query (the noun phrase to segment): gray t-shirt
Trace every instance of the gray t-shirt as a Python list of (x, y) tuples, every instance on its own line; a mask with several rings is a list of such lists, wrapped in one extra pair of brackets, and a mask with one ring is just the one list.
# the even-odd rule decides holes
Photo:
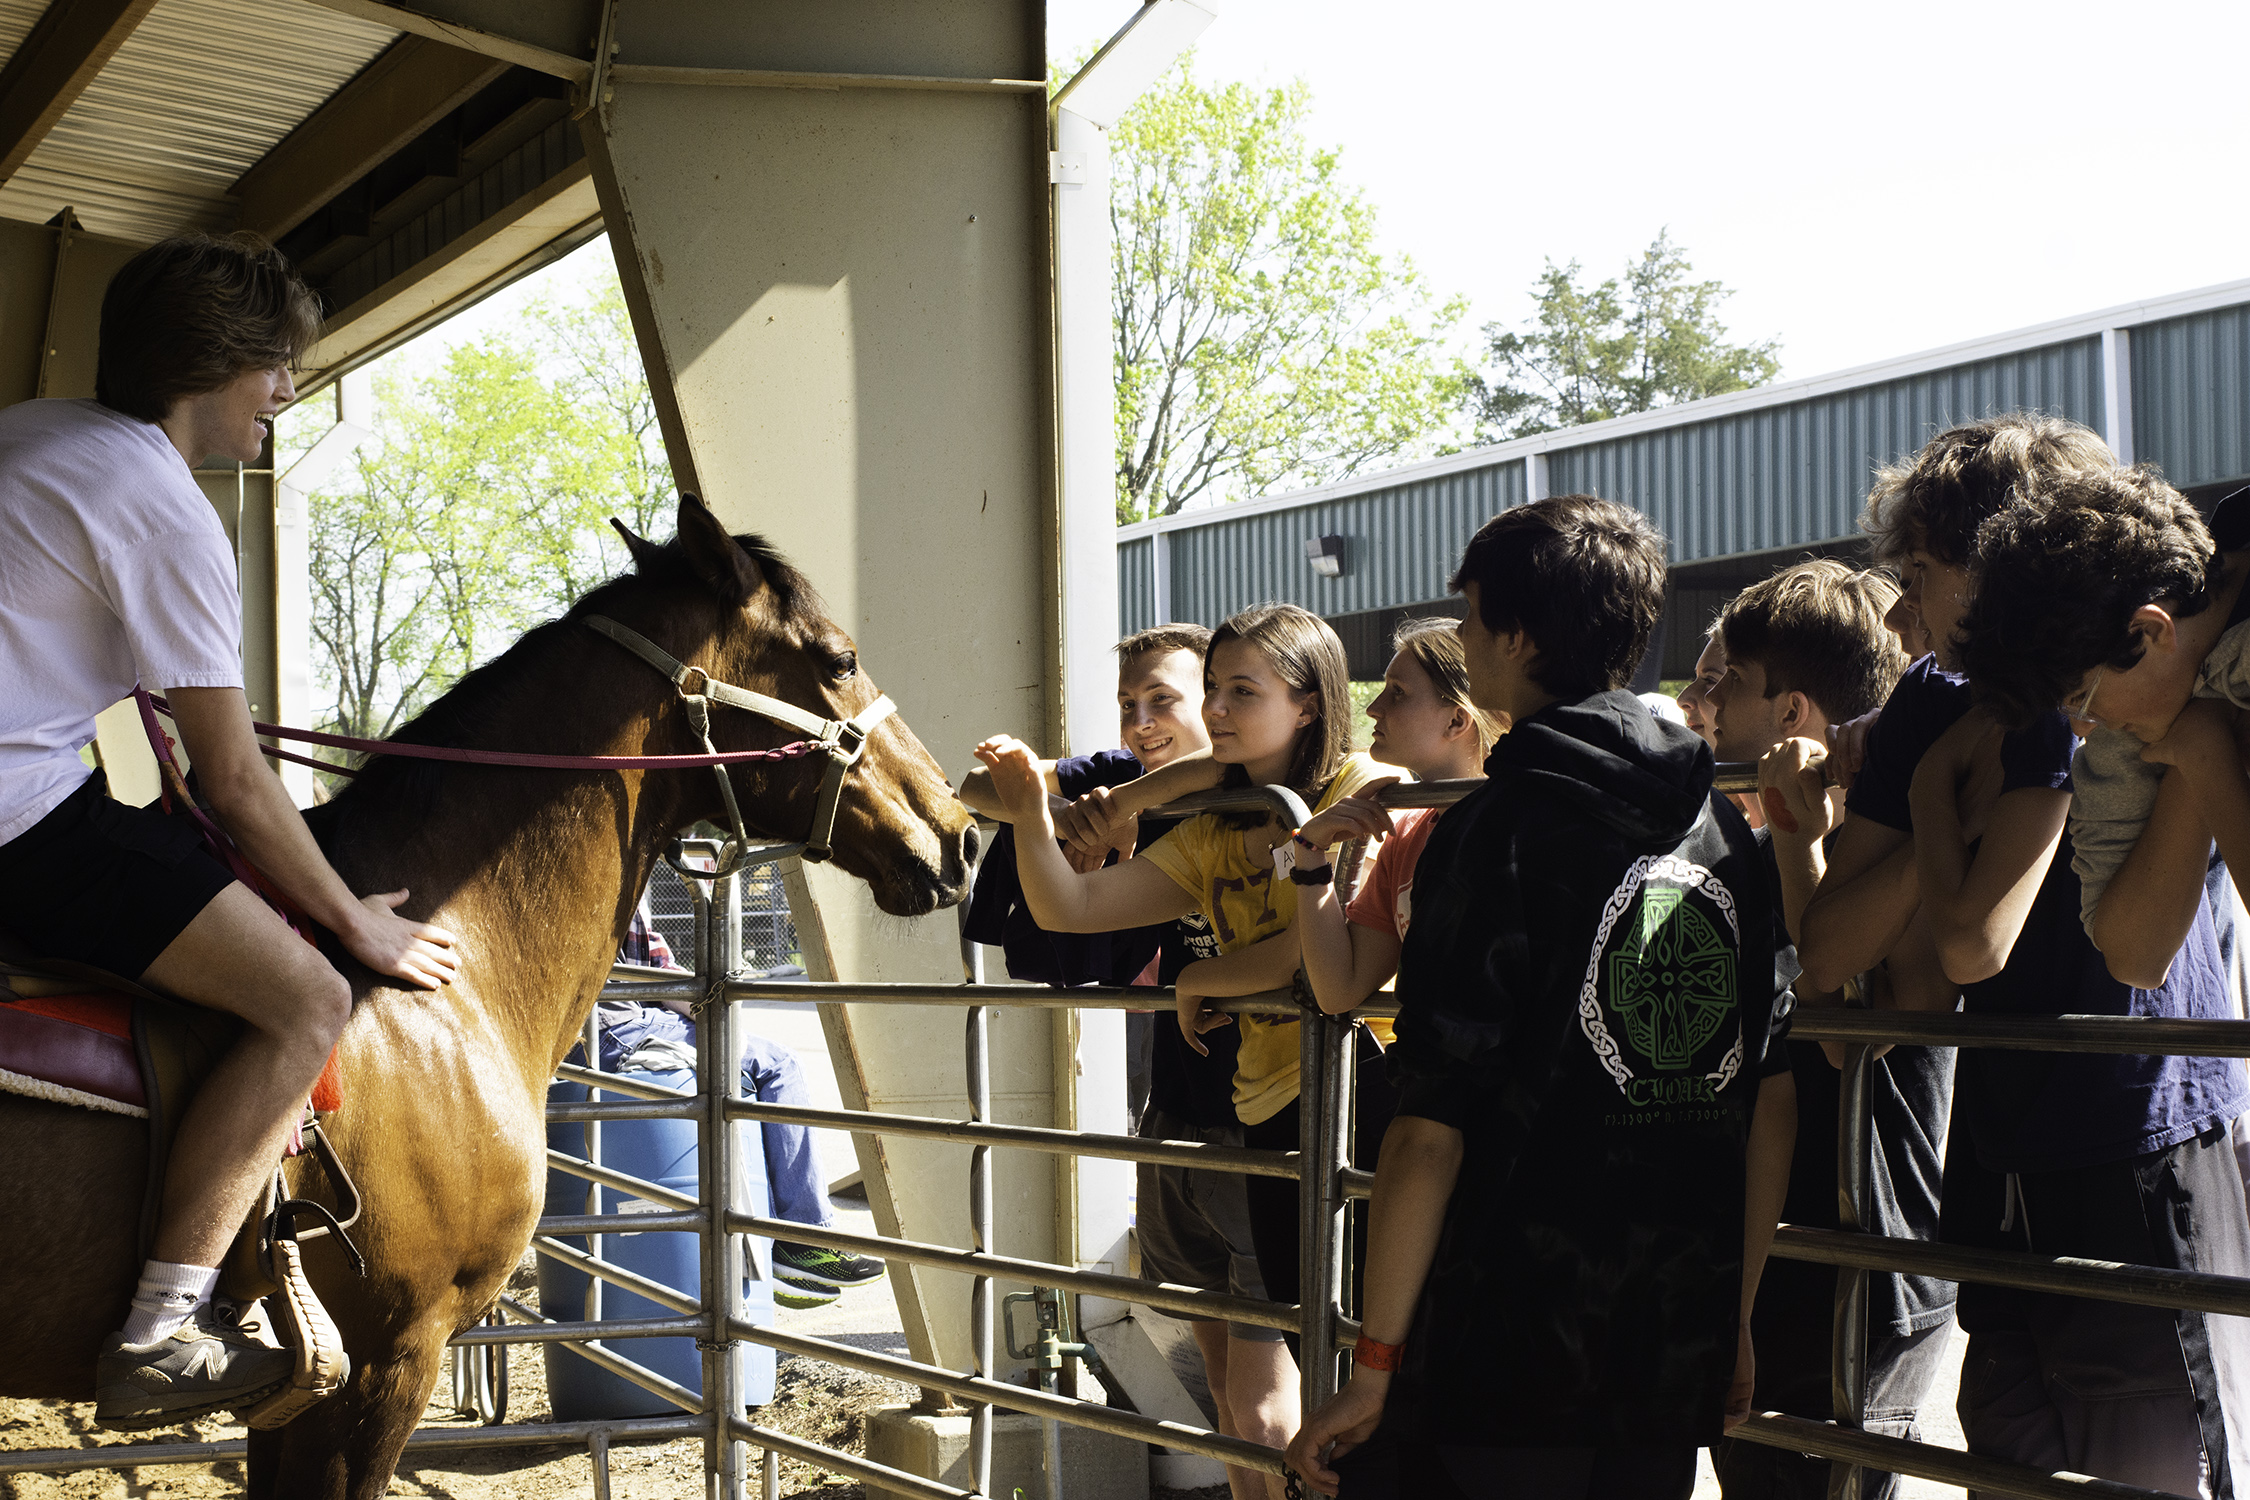
[[(2073, 868), (2081, 883), (2081, 916), (2091, 936), (2093, 916), (2105, 888), (2130, 854), (2153, 811), (2165, 767), (2142, 760), (2143, 742), (2122, 731), (2097, 726), (2076, 752), (2072, 766), (2073, 798), (2068, 826), (2074, 850)], [(2239, 708), (2250, 708), (2250, 588), (2244, 589), (2226, 623), (2227, 627), (2202, 662), (2193, 691), (2195, 696), (2223, 700)], [(2221, 552), (2250, 549), (2250, 491), (2238, 491), (2222, 500), (2213, 512), (2210, 525)]]

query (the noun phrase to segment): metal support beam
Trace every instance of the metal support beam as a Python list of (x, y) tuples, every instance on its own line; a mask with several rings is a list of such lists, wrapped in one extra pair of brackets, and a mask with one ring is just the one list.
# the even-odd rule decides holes
[(1118, 616), (1116, 549), (1115, 379), (1111, 332), (1113, 291), (1108, 130), (1135, 99), (1155, 83), (1213, 20), (1213, 12), (1195, 0), (1159, 0), (1143, 6), (1056, 95), (1049, 114), (1054, 338), (1060, 484), (1057, 542), (1060, 552), (1059, 653), (1063, 732), (1054, 752), (1086, 755), (1114, 740), (1112, 645)]
[(54, 0), (0, 71), (0, 182), (5, 182), (27, 159), (151, 9), (155, 0)]
[(296, 227), (337, 195), (499, 76), (509, 65), (501, 59), (412, 35), (400, 39), (258, 161), (229, 190), (241, 203), (238, 226), (274, 239)]
[(1151, 603), (1150, 622), (1153, 626), (1172, 623), (1171, 534), (1165, 531), (1151, 533)]
[(2129, 329), (2111, 328), (2103, 331), (2101, 337), (2101, 358), (2104, 439), (2121, 465), (2132, 465), (2136, 460), (2132, 415), (2133, 402)]
[(478, 25), (376, 0), (312, 0), (313, 4), (465, 50), (576, 82), (588, 78), (592, 70), (589, 58), (576, 56)]
[(35, 395), (42, 398), (48, 396), (52, 363), (60, 355), (60, 330), (58, 324), (63, 301), (63, 280), (65, 268), (73, 241), (83, 230), (72, 208), (65, 206), (48, 223), (55, 231), (55, 249), (51, 275), (49, 302), (41, 343)]

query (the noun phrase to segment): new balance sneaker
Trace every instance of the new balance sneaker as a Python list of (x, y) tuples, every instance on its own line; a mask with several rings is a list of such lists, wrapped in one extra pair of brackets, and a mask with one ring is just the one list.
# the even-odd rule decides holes
[(885, 1274), (884, 1262), (872, 1259), (848, 1255), (832, 1249), (776, 1240), (773, 1246), (773, 1258), (778, 1274), (789, 1273), (836, 1288), (854, 1287), (874, 1282)]
[(96, 1424), (107, 1429), (133, 1431), (171, 1425), (225, 1409), (250, 1406), (291, 1379), (295, 1362), (293, 1352), (264, 1344), (209, 1303), (170, 1335), (145, 1345), (127, 1345), (121, 1332), (106, 1339), (96, 1366)]

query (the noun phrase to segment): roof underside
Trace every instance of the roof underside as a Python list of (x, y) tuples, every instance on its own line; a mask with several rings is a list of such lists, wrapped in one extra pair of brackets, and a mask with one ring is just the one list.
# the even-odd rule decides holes
[[(88, 231), (143, 244), (186, 229), (223, 231), (236, 226), (237, 204), (228, 192), (242, 175), (400, 35), (386, 27), (293, 0), (159, 0), (20, 168), (0, 188), (0, 217), (43, 223), (67, 206)], [(13, 54), (47, 7), (45, 0), (0, 0), (0, 63)]]

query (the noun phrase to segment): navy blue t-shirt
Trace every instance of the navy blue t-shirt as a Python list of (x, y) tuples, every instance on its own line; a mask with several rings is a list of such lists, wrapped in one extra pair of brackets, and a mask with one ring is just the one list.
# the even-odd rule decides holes
[[(1010, 978), (1063, 987), (1131, 984), (1154, 958), (1159, 959), (1158, 982), (1170, 985), (1187, 963), (1217, 955), (1217, 944), (1200, 912), (1176, 921), (1112, 933), (1056, 934), (1037, 927), (1025, 900), (1016, 866), (1014, 828), (1003, 824), (980, 863), (964, 934), (975, 941), (1002, 948)], [(1193, 1052), (1168, 1013), (1158, 1015), (1154, 1035), (1149, 1106), (1195, 1125), (1214, 1128), (1239, 1126), (1232, 1096), (1239, 1028), (1225, 1026), (1203, 1036), (1209, 1057)], [(1143, 768), (1128, 750), (1117, 748), (1057, 761), (1054, 774), (1062, 795), (1076, 800), (1099, 787), (1118, 787), (1138, 778)], [(1143, 828), (1138, 843), (1143, 848), (1165, 830)]]
[[(2237, 1116), (2250, 1102), (2241, 1062), (2235, 1059), (2061, 1053), (1960, 1048), (1958, 1098), (1981, 1166), (1994, 1171), (2046, 1171), (2118, 1161), (2167, 1148)], [(2066, 831), (2002, 973), (1963, 988), (1964, 1010), (1980, 1014), (2157, 1016), (2224, 1019), (2233, 1014), (2208, 905), (2203, 903), (2162, 988), (2138, 991), (2112, 978), (2079, 919), (2080, 892)], [(1911, 833), (1910, 784), (1921, 757), (1972, 706), (1969, 684), (1926, 656), (1907, 670), (1869, 736), (1865, 762), (1846, 800), (1850, 814)], [(2003, 792), (2028, 787), (2067, 789), (2075, 739), (2059, 710), (2002, 739)]]

